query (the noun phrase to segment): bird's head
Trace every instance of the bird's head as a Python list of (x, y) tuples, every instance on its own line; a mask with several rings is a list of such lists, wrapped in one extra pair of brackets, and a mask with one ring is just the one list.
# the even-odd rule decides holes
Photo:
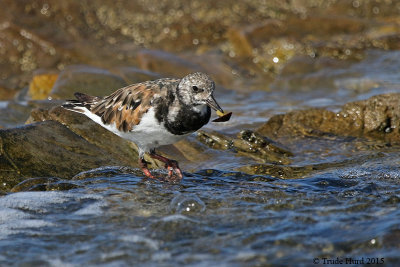
[(182, 78), (178, 86), (178, 91), (177, 89), (178, 96), (183, 103), (187, 105), (207, 105), (213, 109), (217, 111), (223, 112), (222, 108), (219, 105), (213, 97), (213, 93), (215, 88), (215, 84), (211, 78), (206, 74), (200, 72), (196, 72), (188, 75)]

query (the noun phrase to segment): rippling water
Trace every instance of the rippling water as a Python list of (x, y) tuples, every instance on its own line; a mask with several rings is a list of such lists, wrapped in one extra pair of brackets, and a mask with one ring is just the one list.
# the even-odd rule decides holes
[[(144, 264), (149, 265), (174, 266), (181, 264), (199, 266), (215, 266), (314, 265), (314, 260), (351, 258), (366, 261), (371, 258), (383, 259), (385, 266), (394, 266), (400, 262), (400, 167), (400, 153), (396, 147), (371, 148), (364, 150), (353, 148), (356, 143), (344, 140), (343, 146), (327, 142), (327, 153), (311, 154), (306, 158), (294, 157), (294, 164), (312, 164), (339, 161), (330, 168), (312, 172), (301, 179), (280, 179), (267, 176), (254, 176), (232, 171), (239, 159), (229, 158), (221, 152), (221, 159), (208, 169), (188, 173), (181, 184), (167, 184), (148, 180), (138, 176), (136, 170), (118, 167), (106, 167), (78, 175), (71, 181), (78, 188), (67, 191), (31, 192), (13, 193), (0, 197), (0, 266), (69, 266), (96, 265), (119, 266)], [(375, 94), (400, 91), (399, 52), (382, 52), (370, 51), (366, 60), (343, 68), (325, 68), (313, 73), (310, 81), (305, 73), (299, 78), (283, 75), (270, 90), (247, 92), (220, 93), (221, 105), (236, 115), (225, 126), (209, 124), (208, 128), (234, 134), (241, 128), (255, 128), (272, 115), (300, 108), (321, 106), (336, 109), (346, 102), (366, 98)], [(296, 91), (292, 81), (303, 86)]]
[(218, 264), (222, 266), (278, 264), (293, 265), (296, 258), (296, 264), (311, 265), (314, 258), (329, 255), (333, 258), (383, 257), (388, 264), (400, 260), (398, 243), (400, 218), (399, 203), (399, 181), (400, 173), (396, 161), (389, 165), (374, 160), (365, 166), (347, 168), (318, 173), (304, 179), (288, 180), (277, 179), (264, 176), (251, 176), (234, 172), (224, 172), (210, 169), (187, 175), (180, 185), (164, 184), (143, 179), (126, 169), (111, 167), (93, 171), (91, 177), (73, 181), (80, 188), (64, 192), (24, 192), (12, 194), (0, 198), (0, 218), (2, 226), (0, 230), (0, 260), (4, 265), (19, 264), (48, 266), (93, 265), (104, 264), (114, 266), (145, 264), (175, 265), (180, 264), (203, 266)]

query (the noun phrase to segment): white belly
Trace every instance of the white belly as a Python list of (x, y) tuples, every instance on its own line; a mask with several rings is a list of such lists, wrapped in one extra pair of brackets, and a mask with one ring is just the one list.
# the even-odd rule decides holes
[(116, 128), (115, 123), (108, 125), (103, 124), (100, 117), (94, 114), (87, 110), (85, 110), (85, 115), (108, 130), (125, 139), (129, 140), (133, 142), (138, 146), (139, 150), (139, 154), (150, 151), (150, 150), (159, 146), (164, 145), (172, 144), (184, 138), (190, 134), (180, 135), (174, 135), (167, 131), (163, 126), (159, 124), (155, 117), (154, 108), (150, 108), (143, 116), (139, 124), (133, 127), (133, 131), (125, 132), (120, 131)]

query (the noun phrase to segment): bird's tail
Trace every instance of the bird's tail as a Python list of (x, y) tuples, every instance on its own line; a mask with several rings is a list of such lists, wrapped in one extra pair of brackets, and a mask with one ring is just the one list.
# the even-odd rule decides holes
[(73, 100), (66, 100), (68, 101), (61, 106), (64, 108), (73, 111), (81, 113), (85, 113), (85, 109), (90, 110), (93, 104), (97, 103), (100, 99), (99, 97), (91, 96), (81, 93), (77, 92), (73, 95), (77, 98)]

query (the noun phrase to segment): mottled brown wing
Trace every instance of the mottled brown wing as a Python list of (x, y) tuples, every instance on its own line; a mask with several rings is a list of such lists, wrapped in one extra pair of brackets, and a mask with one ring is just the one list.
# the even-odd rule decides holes
[(93, 104), (90, 109), (91, 112), (101, 117), (103, 123), (107, 125), (110, 124), (115, 123), (116, 128), (121, 131), (127, 132), (132, 130), (134, 126), (139, 124), (142, 117), (149, 109), (151, 107), (151, 103), (155, 96), (159, 96), (160, 92), (159, 88), (155, 84), (141, 83), (122, 88), (98, 102)]

